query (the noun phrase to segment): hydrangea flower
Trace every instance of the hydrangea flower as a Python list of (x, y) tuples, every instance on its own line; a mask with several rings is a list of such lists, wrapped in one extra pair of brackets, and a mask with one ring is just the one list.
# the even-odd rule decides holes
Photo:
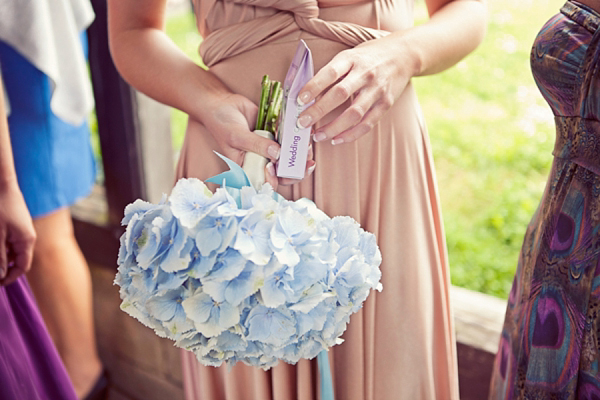
[[(122, 224), (127, 227), (120, 239), (116, 284), (120, 286), (121, 308), (160, 335), (174, 340), (176, 346), (192, 351), (204, 365), (218, 366), (225, 362), (232, 365), (239, 361), (266, 369), (276, 365), (279, 360), (294, 363), (303, 358), (313, 359), (323, 350), (340, 343), (351, 314), (359, 310), (372, 289), (381, 290), (381, 255), (374, 235), (366, 232), (350, 217), (330, 218), (307, 199), (288, 201), (273, 191), (267, 183), (257, 190), (249, 186), (219, 188), (213, 195), (202, 181), (193, 178), (179, 180), (169, 197), (156, 204), (138, 200), (126, 207)], [(221, 181), (244, 181), (219, 175)]]

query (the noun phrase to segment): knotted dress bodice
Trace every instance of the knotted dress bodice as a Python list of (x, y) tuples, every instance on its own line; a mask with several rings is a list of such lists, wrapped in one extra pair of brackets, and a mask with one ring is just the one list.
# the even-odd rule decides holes
[[(326, 1), (308, 0), (195, 0), (199, 32), (205, 38), (199, 50), (205, 64), (209, 67), (224, 59), (265, 44), (273, 42), (299, 31), (306, 32), (318, 37), (334, 41), (353, 47), (366, 41), (385, 36), (391, 31), (412, 25), (412, 8), (412, 2), (395, 2), (391, 0), (330, 0)], [(340, 16), (338, 10), (357, 8), (361, 10), (365, 23), (359, 23), (337, 20)], [(384, 20), (389, 16), (389, 24)], [(403, 5), (402, 9), (398, 8), (399, 4)]]

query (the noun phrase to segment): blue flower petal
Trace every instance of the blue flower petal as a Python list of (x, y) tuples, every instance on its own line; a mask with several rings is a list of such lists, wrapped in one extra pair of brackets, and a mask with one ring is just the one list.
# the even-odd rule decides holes
[(214, 305), (214, 301), (208, 294), (198, 291), (183, 301), (182, 305), (186, 314), (190, 319), (196, 323), (203, 323), (207, 321), (211, 315), (211, 312)]
[(220, 247), (222, 241), (222, 237), (216, 228), (212, 227), (213, 228), (206, 228), (199, 230), (195, 238), (197, 248), (199, 249), (201, 254), (205, 257), (211, 254), (212, 252)]
[(224, 253), (218, 256), (217, 256), (215, 264), (210, 272), (205, 277), (201, 278), (202, 282), (213, 281), (230, 281), (239, 275), (245, 267), (246, 259), (240, 255), (240, 253), (233, 249), (229, 249)]
[(155, 296), (151, 298), (146, 302), (146, 306), (152, 315), (156, 318), (162, 321), (167, 321), (173, 318), (177, 309), (181, 302), (181, 292), (177, 290), (171, 290), (173, 291), (168, 291), (164, 294)]
[(269, 308), (262, 306), (256, 306), (250, 313), (248, 317), (248, 324), (249, 332), (247, 338), (250, 340), (255, 340), (280, 347), (288, 343), (290, 339), (296, 332), (295, 324), (291, 312), (281, 307), (277, 309)]
[(173, 213), (183, 226), (189, 229), (193, 229), (199, 221), (213, 209), (219, 205), (218, 199), (214, 199), (212, 193), (203, 182), (195, 178), (189, 178), (187, 179), (180, 179), (176, 184), (171, 193), (169, 201)]
[(132, 203), (126, 206), (124, 212), (124, 217), (120, 223), (124, 226), (128, 224), (133, 216), (133, 215), (138, 214), (142, 215), (150, 210), (158, 207), (157, 205), (138, 199)]

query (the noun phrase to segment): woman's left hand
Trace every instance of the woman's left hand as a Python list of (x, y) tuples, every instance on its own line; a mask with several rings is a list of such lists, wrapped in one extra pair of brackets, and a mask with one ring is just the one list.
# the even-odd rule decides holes
[(299, 103), (305, 104), (316, 98), (316, 102), (300, 115), (298, 123), (303, 127), (313, 126), (329, 113), (351, 98), (351, 104), (334, 120), (317, 128), (313, 136), (316, 142), (331, 140), (334, 145), (353, 141), (369, 132), (390, 108), (403, 91), (412, 76), (411, 63), (394, 56), (395, 52), (390, 51), (390, 46), (398, 47), (398, 42), (392, 43), (386, 37), (366, 42), (354, 48), (340, 52), (311, 79), (300, 92), (298, 99)]

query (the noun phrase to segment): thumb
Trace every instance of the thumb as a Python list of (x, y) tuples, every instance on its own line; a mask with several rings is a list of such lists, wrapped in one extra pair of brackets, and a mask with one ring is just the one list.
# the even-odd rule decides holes
[(7, 248), (6, 241), (6, 232), (0, 229), (0, 282), (4, 279), (7, 273), (8, 267), (8, 256), (7, 254), (9, 249)]
[(239, 136), (240, 141), (239, 145), (242, 150), (258, 154), (265, 158), (275, 162), (279, 159), (280, 151), (280, 145), (275, 141), (271, 139), (265, 138), (253, 132)]

